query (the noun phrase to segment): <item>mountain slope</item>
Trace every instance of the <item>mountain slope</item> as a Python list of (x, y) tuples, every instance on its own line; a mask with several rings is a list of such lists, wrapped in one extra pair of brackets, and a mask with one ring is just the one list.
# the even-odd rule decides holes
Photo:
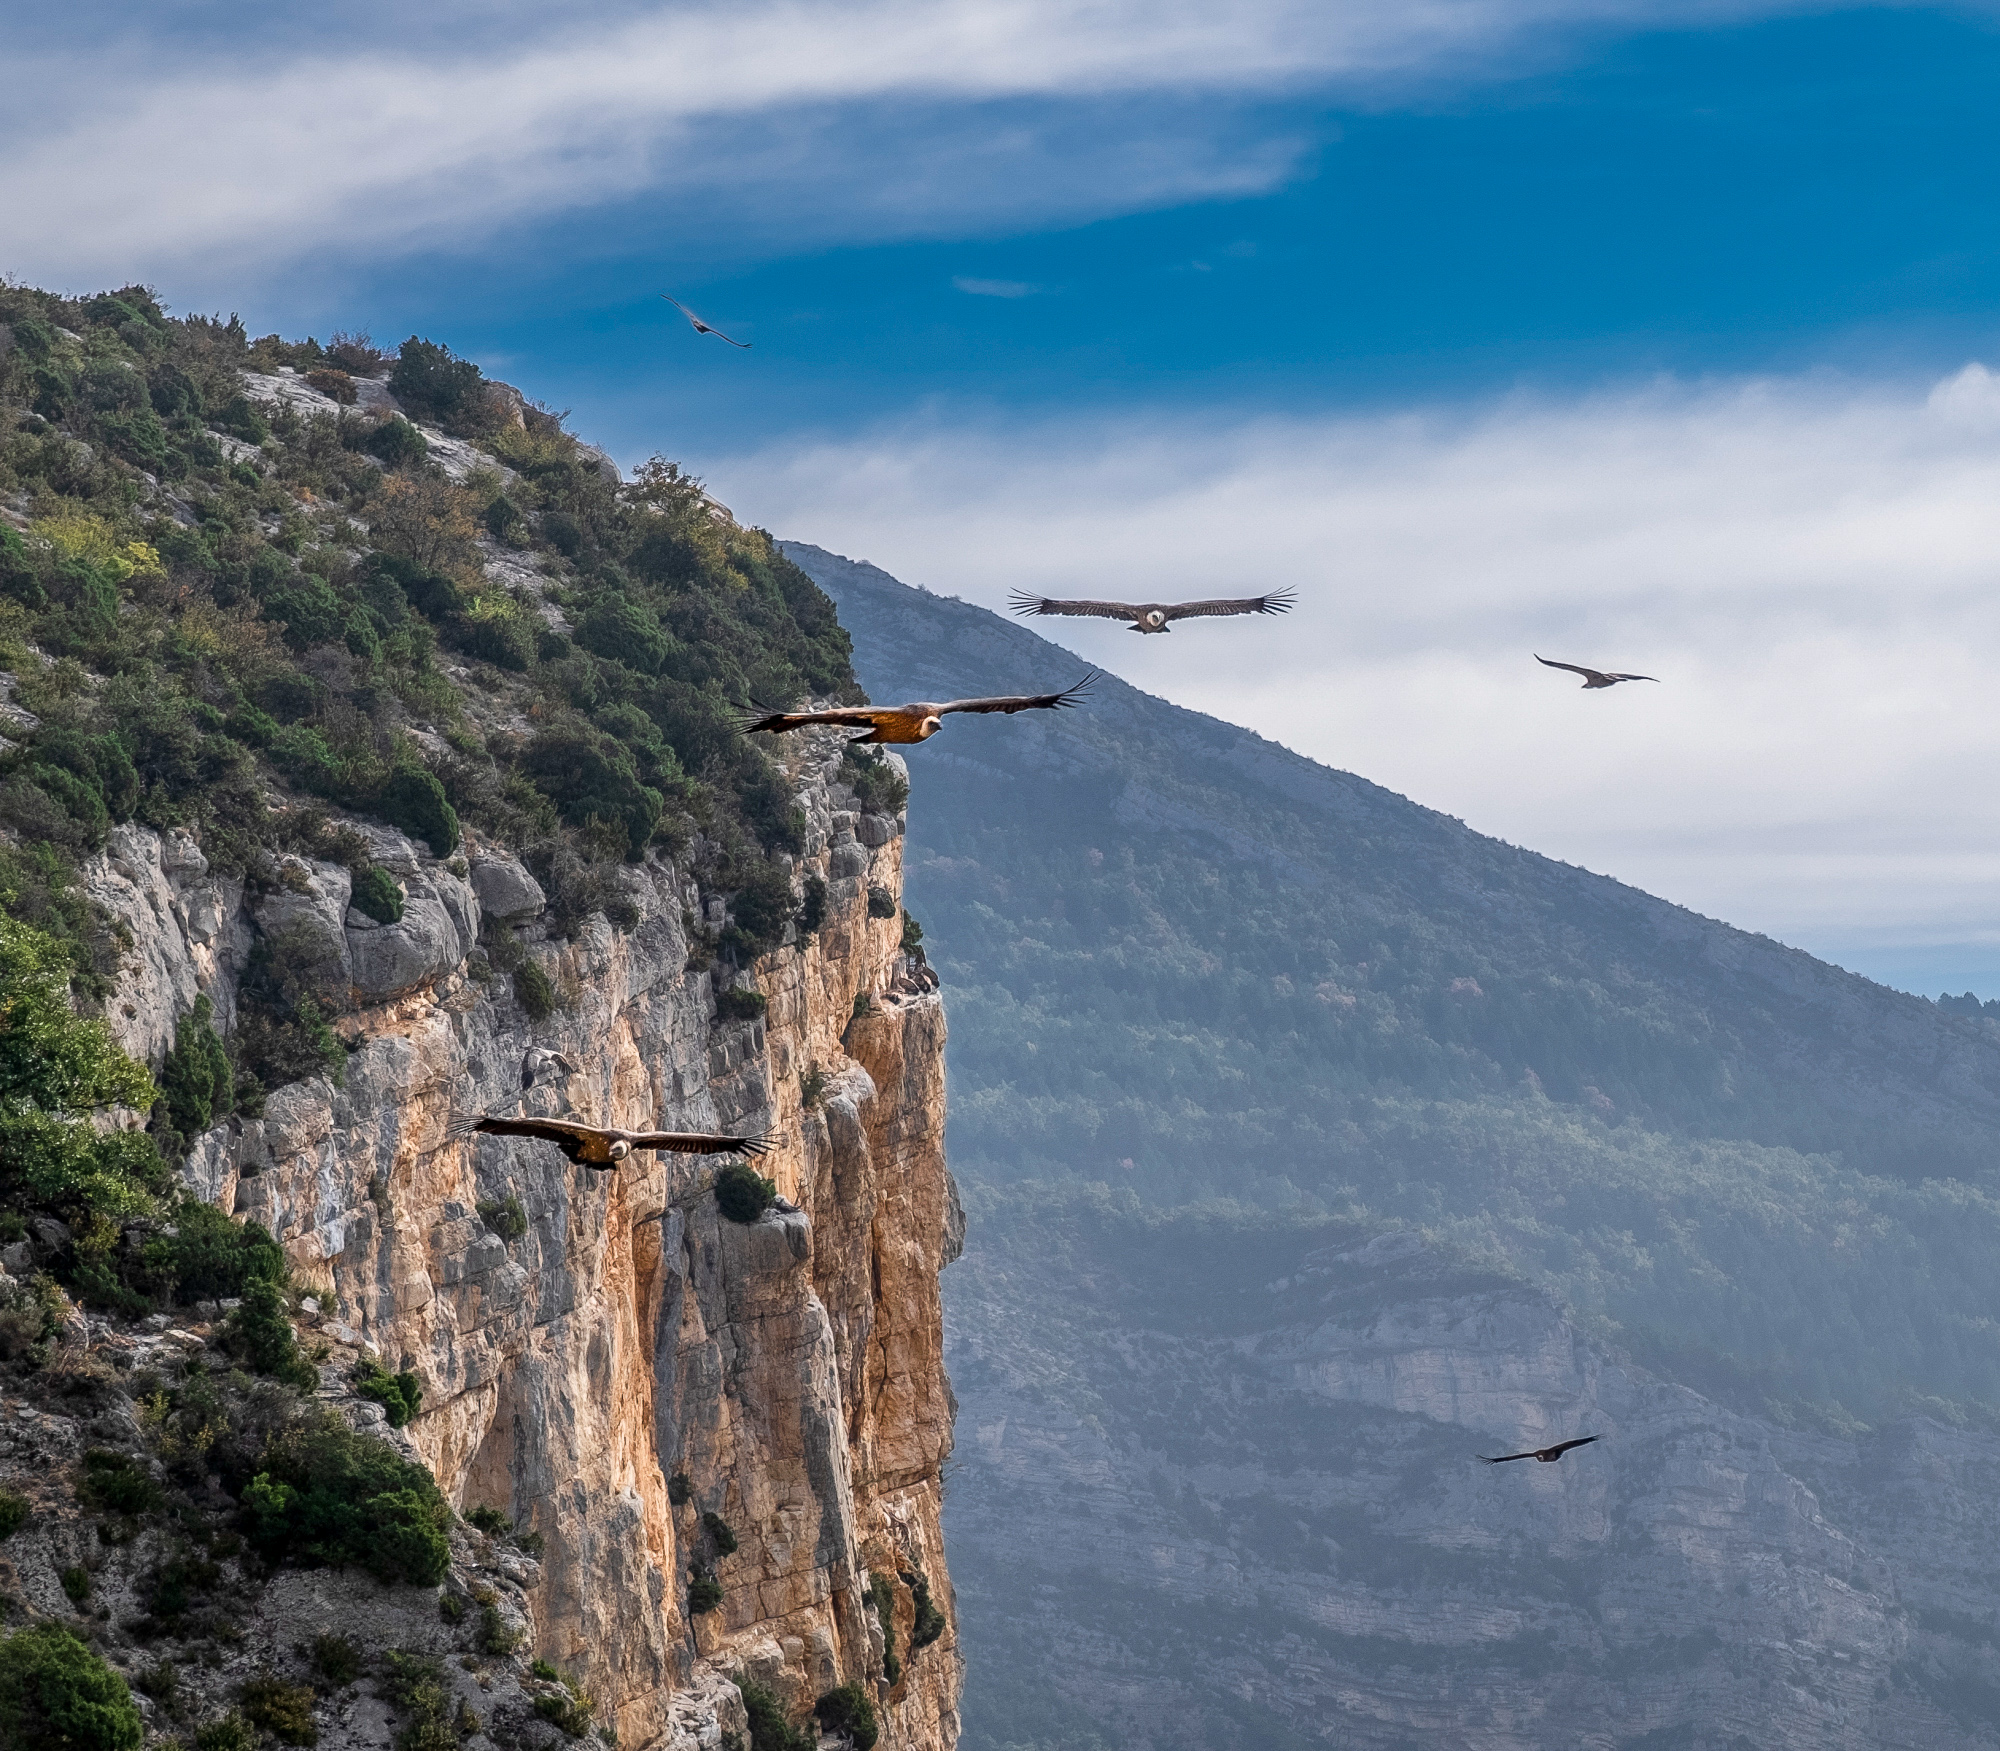
[[(1832, 1422), (1884, 1414), (1913, 1394), (2000, 1405), (2000, 1341), (1985, 1291), (2000, 1232), (2000, 1037), (1991, 1029), (1616, 883), (1471, 832), (1457, 821), (1106, 677), (1085, 709), (1059, 716), (955, 722), (911, 758), (918, 822), (910, 847), (910, 900), (954, 999), (951, 1146), (961, 1176), (997, 1183), (1056, 1176), (1128, 1186), (1156, 1206), (1217, 1197), (1417, 1224), (1548, 1286), (1638, 1356), (1753, 1409), (1773, 1398)], [(804, 545), (783, 548), (837, 601), (863, 684), (882, 699), (1045, 687), (1073, 679), (1079, 663), (1023, 627)]]

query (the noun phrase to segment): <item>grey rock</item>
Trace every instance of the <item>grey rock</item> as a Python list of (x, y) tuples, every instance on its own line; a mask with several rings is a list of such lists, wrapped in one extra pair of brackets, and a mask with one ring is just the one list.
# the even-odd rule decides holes
[(844, 844), (835, 844), (829, 854), (828, 871), (830, 880), (857, 878), (866, 874), (870, 863), (868, 849), (851, 840)]
[(28, 1240), (22, 1240), (0, 1247), (0, 1266), (13, 1275), (26, 1277), (34, 1268), (34, 1248)]
[(379, 1002), (440, 978), (457, 966), (465, 951), (458, 923), (437, 897), (412, 895), (406, 901), (404, 915), (396, 924), (347, 932), (346, 942), (354, 992), (362, 1002)]
[(485, 914), (505, 922), (515, 922), (538, 915), (546, 906), (546, 896), (538, 881), (521, 863), (510, 857), (489, 853), (483, 855), (471, 865), (470, 883)]
[(873, 813), (861, 815), (856, 823), (855, 836), (862, 845), (872, 848), (877, 848), (886, 845), (900, 834), (900, 824), (892, 817)]

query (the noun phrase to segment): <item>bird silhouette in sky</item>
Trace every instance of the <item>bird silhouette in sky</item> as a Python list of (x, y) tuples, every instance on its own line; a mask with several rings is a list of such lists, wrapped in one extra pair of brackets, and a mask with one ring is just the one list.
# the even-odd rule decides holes
[(1094, 672), (1063, 692), (1036, 696), (1000, 696), (965, 699), (943, 703), (917, 702), (896, 706), (838, 707), (815, 711), (771, 713), (744, 725), (745, 733), (766, 732), (780, 733), (817, 724), (825, 724), (865, 728), (869, 733), (850, 739), (855, 743), (915, 744), (938, 732), (942, 716), (953, 713), (1010, 714), (1029, 709), (1057, 709), (1071, 707), (1096, 678)]
[(1131, 621), (1130, 630), (1144, 634), (1169, 632), (1173, 621), (1190, 618), (1284, 613), (1294, 604), (1297, 594), (1288, 588), (1252, 598), (1210, 599), (1178, 603), (1128, 603), (1105, 600), (1056, 600), (1017, 590), (1009, 598), (1015, 612), (1024, 615), (1049, 615), (1119, 619)]
[(1647, 675), (1600, 671), (1572, 664), (1540, 658), (1537, 653), (1535, 660), (1544, 665), (1576, 673), (1584, 677), (1583, 686), (1585, 690), (1606, 688), (1622, 682), (1639, 681), (1657, 681), (1658, 678)]
[(663, 299), (671, 304), (685, 316), (697, 334), (713, 334), (735, 347), (748, 351), (754, 343), (738, 342), (703, 320), (679, 301), (666, 294), (659, 294)]
[(1597, 1435), (1570, 1440), (1547, 1448), (1516, 1453), (1500, 1456), (1479, 1456), (1484, 1462), (1495, 1464), (1531, 1458), (1543, 1463), (1552, 1463), (1560, 1460), (1563, 1454), (1573, 1449), (1600, 1439)]

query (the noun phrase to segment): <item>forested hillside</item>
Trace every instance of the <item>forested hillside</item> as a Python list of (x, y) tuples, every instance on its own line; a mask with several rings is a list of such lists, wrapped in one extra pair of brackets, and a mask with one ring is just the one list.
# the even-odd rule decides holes
[[(1556, 1291), (1598, 1332), (1730, 1402), (1841, 1428), (1931, 1398), (1983, 1419), (2000, 1403), (2000, 1340), (1988, 1294), (2000, 1227), (2000, 1042), (1985, 1020), (1957, 1016), (1607, 880), (1472, 833), (1456, 821), (1107, 678), (1084, 709), (1049, 720), (962, 721), (914, 754), (910, 901), (953, 998), (952, 1160), (960, 1176), (993, 1185), (1054, 1177), (1128, 1188), (1154, 1209), (1213, 1199), (1413, 1225)], [(834, 596), (876, 699), (1059, 686), (1082, 665), (1025, 628), (795, 543), (786, 547)]]
[[(788, 786), (736, 730), (733, 707), (752, 694), (852, 693), (848, 643), (825, 596), (761, 534), (740, 528), (673, 464), (656, 459), (631, 483), (548, 414), (435, 343), (412, 336), (392, 355), (360, 337), (252, 340), (237, 319), (171, 318), (143, 287), (79, 299), (0, 286), (0, 907), (64, 944), (86, 1004), (109, 993), (121, 951), (77, 886), (76, 868), (121, 821), (190, 831), (212, 869), (257, 885), (277, 881), (276, 854), (299, 851), (350, 865), (357, 906), (386, 922), (399, 898), (354, 834), (328, 825), (328, 806), (395, 824), (446, 858), (468, 828), (525, 853), (565, 931), (600, 909), (621, 922), (619, 868), (656, 850), (689, 854), (705, 888), (739, 897), (725, 951), (746, 958), (779, 940), (793, 910), (785, 857), (800, 850), (801, 822)], [(262, 943), (226, 1043), (195, 1017), (191, 1048), (227, 1056), (203, 1093), (161, 1105), (153, 1129), (169, 1161), (188, 1132), (343, 1058), (329, 1021), (341, 1003), (284, 944)], [(0, 1178), (0, 1209), (40, 1198)], [(514, 971), (507, 941), (494, 940), (495, 971)]]

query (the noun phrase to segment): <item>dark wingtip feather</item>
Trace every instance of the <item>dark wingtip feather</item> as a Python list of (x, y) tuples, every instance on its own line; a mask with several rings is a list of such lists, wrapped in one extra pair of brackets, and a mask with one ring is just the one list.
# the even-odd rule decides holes
[(1266, 613), (1285, 613), (1297, 602), (1297, 591), (1288, 587), (1268, 594), (1260, 611)]
[(1019, 589), (1010, 592), (1009, 601), (1012, 611), (1024, 615), (1032, 615), (1042, 613), (1044, 604), (1047, 599)]
[(1093, 670), (1087, 672), (1080, 680), (1057, 696), (1056, 705), (1061, 708), (1069, 708), (1079, 700), (1088, 696), (1090, 689), (1101, 677), (1101, 672)]
[(739, 1152), (749, 1156), (761, 1156), (772, 1152), (777, 1146), (775, 1133), (766, 1132), (755, 1137), (738, 1140), (736, 1146)]

